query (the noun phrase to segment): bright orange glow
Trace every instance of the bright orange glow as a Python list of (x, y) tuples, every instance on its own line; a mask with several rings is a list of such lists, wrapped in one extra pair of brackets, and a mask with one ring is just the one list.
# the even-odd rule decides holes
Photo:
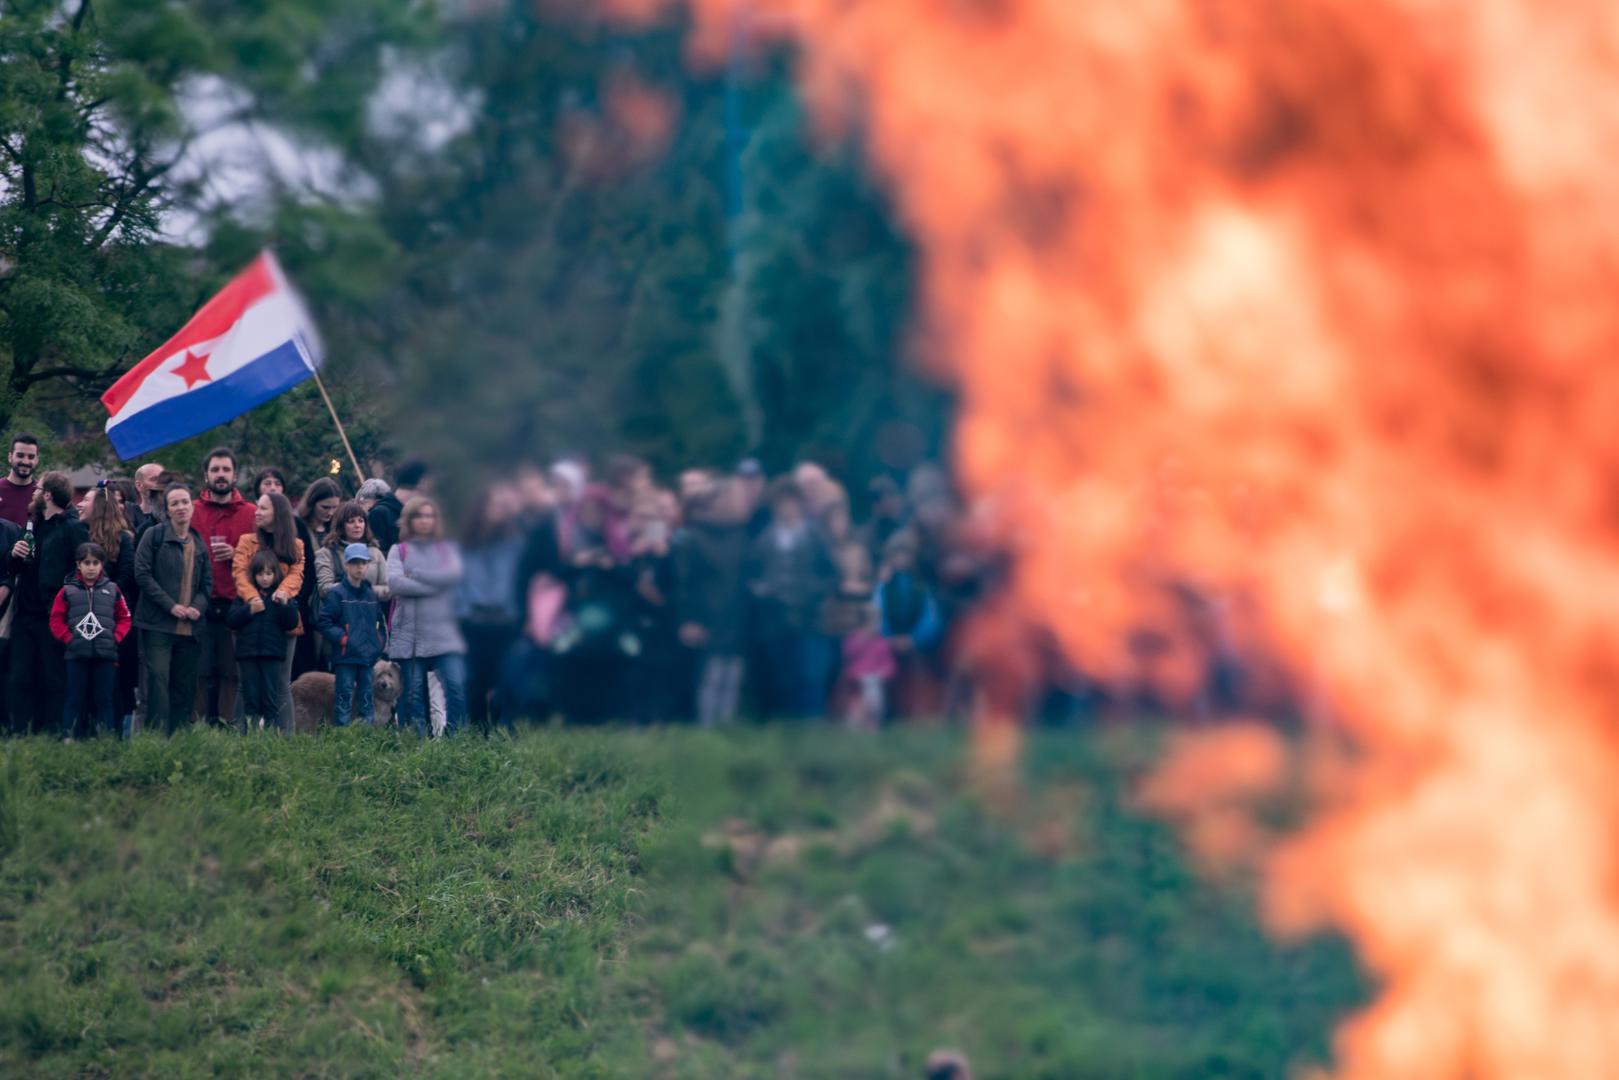
[(1260, 858), (1275, 842), (1258, 824), (1254, 812), (1258, 801), (1277, 792), (1286, 780), (1289, 765), (1285, 743), (1269, 726), (1246, 722), (1181, 734), (1155, 772), (1143, 783), (1137, 794), (1143, 808), (1167, 817), (1180, 826), (1189, 847), (1213, 870), (1248, 864)]
[(1270, 863), (1269, 915), (1281, 929), (1343, 925), (1385, 987), (1379, 1001), (1341, 1034), (1338, 1069), (1346, 1078), (1619, 1076), (1619, 377), (1619, 5), (1609, 0), (871, 0), (695, 0), (699, 50), (723, 49), (735, 26), (791, 26), (810, 98), (829, 121), (861, 112), (872, 158), (924, 253), (923, 333), (929, 362), (961, 387), (960, 473), (1013, 524), (1020, 557), (1015, 597), (1093, 671), (1127, 673), (1127, 631), (1147, 626), (1182, 639), (1165, 582), (1252, 599), (1265, 632), (1297, 670), (1310, 672), (1363, 756), (1343, 789)]

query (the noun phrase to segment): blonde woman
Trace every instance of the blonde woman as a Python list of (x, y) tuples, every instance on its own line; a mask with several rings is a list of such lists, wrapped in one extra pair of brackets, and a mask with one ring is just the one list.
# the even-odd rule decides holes
[(457, 621), (456, 596), (464, 572), (457, 546), (444, 539), (442, 519), (436, 502), (419, 495), (406, 503), (400, 519), (400, 539), (387, 556), (387, 579), (395, 605), (388, 655), (400, 664), (406, 690), (401, 722), (415, 723), (419, 735), (427, 736), (425, 677), (432, 671), (442, 683), (446, 700), (445, 736), (453, 736), (467, 719), (465, 644)]

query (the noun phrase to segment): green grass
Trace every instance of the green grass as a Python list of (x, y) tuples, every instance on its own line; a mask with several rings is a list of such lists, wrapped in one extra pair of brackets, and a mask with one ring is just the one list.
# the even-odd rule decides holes
[(1259, 933), (1247, 885), (1213, 885), (1188, 869), (1168, 828), (1127, 811), (1123, 792), (1152, 758), (1151, 733), (1035, 739), (1027, 789), (1011, 811), (990, 813), (968, 791), (959, 739), (936, 731), (865, 737), (820, 729), (529, 734), (518, 740), (431, 745), (358, 730), (290, 740), (210, 734), (73, 745), (23, 739), (0, 746), (0, 1075), (910, 1077), (936, 1046), (966, 1050), (982, 1077), (1272, 1077), (1325, 1057), (1332, 1025), (1366, 993), (1345, 945), (1326, 939), (1284, 949)]
[(430, 746), (356, 730), (315, 739), (241, 738), (208, 732), (121, 745), (105, 740), (65, 748), (35, 739), (6, 746), (0, 921), (0, 1074), (395, 1076), (405, 1071), (448, 1076), (495, 1075), (532, 1060), (528, 1073), (608, 1074), (623, 1063), (590, 1022), (606, 1001), (604, 972), (620, 961), (639, 848), (659, 811), (654, 784), (600, 740), (531, 740), (515, 747), (463, 742)]

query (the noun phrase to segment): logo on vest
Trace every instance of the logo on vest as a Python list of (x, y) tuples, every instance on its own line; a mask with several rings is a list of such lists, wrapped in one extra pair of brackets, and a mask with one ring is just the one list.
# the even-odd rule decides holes
[(85, 640), (93, 640), (105, 631), (104, 625), (100, 623), (93, 611), (84, 616), (74, 627), (76, 633)]

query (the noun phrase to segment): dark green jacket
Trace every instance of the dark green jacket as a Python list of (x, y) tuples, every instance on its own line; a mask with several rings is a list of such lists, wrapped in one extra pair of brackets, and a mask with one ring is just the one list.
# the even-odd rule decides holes
[[(134, 619), (138, 629), (177, 633), (179, 622), (170, 612), (179, 601), (182, 583), (188, 570), (184, 564), (184, 539), (167, 520), (148, 528), (142, 536), (135, 555), (135, 579), (141, 592)], [(190, 606), (204, 612), (208, 606), (211, 577), (207, 548), (204, 540), (195, 529), (190, 529), (195, 553), (189, 571), (193, 579)]]

